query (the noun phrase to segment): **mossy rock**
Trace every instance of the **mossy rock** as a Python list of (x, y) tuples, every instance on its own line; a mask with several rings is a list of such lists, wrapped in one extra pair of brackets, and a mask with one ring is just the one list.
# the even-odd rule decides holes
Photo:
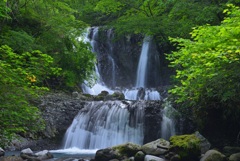
[(129, 157), (134, 156), (137, 152), (141, 150), (141, 146), (133, 143), (125, 143), (127, 144), (123, 144), (116, 146), (112, 147), (113, 150), (117, 151), (117, 153), (121, 156), (125, 156)]
[(101, 149), (97, 151), (95, 157), (95, 161), (109, 161), (115, 159), (119, 160), (123, 160), (130, 157), (135, 156), (136, 153), (141, 150), (141, 146), (136, 144), (130, 143), (125, 143), (127, 144), (123, 144), (112, 147), (111, 148)]
[(170, 151), (174, 152), (180, 156), (181, 158), (181, 160), (191, 160), (198, 159), (201, 154), (200, 143), (200, 142), (199, 138), (195, 137), (197, 136), (193, 134), (189, 135), (185, 135), (173, 136), (170, 138)]

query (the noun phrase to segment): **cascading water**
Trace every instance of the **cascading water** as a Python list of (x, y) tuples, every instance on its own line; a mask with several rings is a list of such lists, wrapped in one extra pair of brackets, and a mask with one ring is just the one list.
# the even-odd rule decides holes
[(166, 102), (165, 105), (165, 106), (163, 110), (162, 118), (161, 129), (161, 138), (163, 138), (167, 140), (172, 136), (175, 135), (175, 124), (172, 118), (171, 118), (173, 114), (174, 110), (173, 109), (169, 103), (170, 102)]
[(146, 80), (148, 64), (149, 60), (148, 58), (150, 53), (149, 50), (151, 44), (152, 38), (149, 36), (145, 36), (145, 39), (144, 37), (142, 48), (138, 65), (137, 74), (136, 80), (135, 89), (128, 89), (124, 91), (124, 94), (126, 99), (135, 100), (161, 100), (159, 92), (153, 89), (149, 89), (145, 88), (146, 86)]
[(136, 86), (137, 87), (143, 87), (144, 89), (145, 85), (146, 73), (147, 69), (148, 57), (149, 49), (151, 38), (152, 37), (146, 36), (143, 41), (142, 49), (139, 61), (137, 73)]
[(109, 147), (114, 145), (121, 144), (127, 142), (132, 142), (138, 144), (143, 144), (143, 124), (144, 110), (140, 107), (133, 109), (129, 109), (131, 102), (109, 101), (107, 102), (89, 102), (79, 113), (75, 118), (72, 124), (68, 129), (66, 133), (65, 138), (64, 148), (77, 147), (81, 149), (96, 149)]

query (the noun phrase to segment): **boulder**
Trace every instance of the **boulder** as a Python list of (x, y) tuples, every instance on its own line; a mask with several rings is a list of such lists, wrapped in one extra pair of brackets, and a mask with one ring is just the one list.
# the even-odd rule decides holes
[(38, 159), (43, 160), (49, 159), (53, 158), (53, 156), (48, 150), (45, 150), (41, 151), (37, 153), (34, 154), (36, 155)]
[(141, 150), (141, 146), (136, 144), (130, 143), (125, 143), (127, 144), (123, 144), (112, 147), (111, 148), (101, 149), (97, 151), (95, 157), (95, 161), (108, 161), (114, 159), (122, 160), (133, 156), (139, 151)]
[(29, 148), (25, 149), (24, 148), (21, 152), (21, 154), (25, 154), (32, 155), (34, 154), (32, 150)]
[(1, 148), (0, 149), (0, 157), (5, 155), (5, 151)]
[(161, 155), (166, 153), (166, 151), (167, 153), (170, 146), (170, 143), (167, 141), (163, 139), (159, 139), (154, 141), (153, 141), (146, 144), (142, 146), (142, 151), (147, 154), (152, 155)]
[(165, 161), (165, 160), (159, 157), (158, 157), (151, 155), (146, 155), (144, 159), (144, 161)]
[(229, 161), (240, 161), (240, 153), (237, 153), (233, 154), (229, 157)]
[(223, 149), (223, 154), (227, 156), (229, 156), (233, 154), (238, 153), (240, 152), (240, 147), (239, 147), (225, 146)]
[(209, 152), (208, 150), (200, 160), (201, 161), (226, 161), (226, 156), (216, 150), (209, 150)]
[(197, 160), (200, 156), (201, 155), (200, 142), (199, 138), (194, 134), (190, 134), (192, 135), (180, 135), (172, 136), (170, 139), (170, 151), (177, 154), (181, 157), (181, 160)]
[(139, 151), (135, 154), (134, 159), (135, 157), (134, 161), (144, 161), (145, 155), (146, 154), (141, 151)]
[(115, 92), (111, 95), (107, 95), (105, 98), (105, 100), (124, 100), (125, 98), (124, 94), (121, 92), (117, 92), (119, 91)]

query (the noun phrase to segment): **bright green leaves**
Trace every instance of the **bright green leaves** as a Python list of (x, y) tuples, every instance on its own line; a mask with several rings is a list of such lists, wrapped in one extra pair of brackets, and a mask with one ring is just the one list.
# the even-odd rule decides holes
[(113, 13), (114, 13), (121, 10), (124, 5), (122, 3), (115, 0), (100, 0), (102, 1), (98, 2), (94, 10), (97, 11), (99, 11), (108, 15), (108, 14)]
[(228, 17), (224, 19), (220, 26), (213, 26), (207, 25), (194, 28), (191, 34), (193, 40), (188, 40), (176, 38), (177, 39), (170, 39), (172, 42), (177, 43), (180, 47), (178, 51), (172, 53), (168, 58), (171, 62), (170, 66), (176, 68), (177, 72), (175, 78), (180, 84), (169, 91), (177, 97), (177, 103), (189, 102), (191, 105), (195, 105), (210, 99), (218, 100), (224, 102), (237, 102), (240, 90), (240, 86), (239, 81), (240, 77), (239, 73), (240, 67), (240, 55), (239, 51), (240, 45), (240, 13), (238, 7), (230, 6), (231, 7), (228, 11)]
[(50, 74), (59, 74), (55, 71), (60, 69), (52, 67), (53, 59), (49, 56), (38, 51), (27, 52), (20, 54), (15, 54), (11, 48), (5, 45), (0, 47), (0, 109), (0, 116), (1, 120), (0, 129), (0, 146), (5, 146), (6, 143), (12, 138), (15, 133), (21, 133), (23, 134), (29, 132), (34, 133), (43, 129), (43, 121), (40, 116), (39, 110), (35, 107), (30, 104), (29, 101), (34, 99), (37, 94), (42, 90), (47, 88), (42, 87), (43, 82)]

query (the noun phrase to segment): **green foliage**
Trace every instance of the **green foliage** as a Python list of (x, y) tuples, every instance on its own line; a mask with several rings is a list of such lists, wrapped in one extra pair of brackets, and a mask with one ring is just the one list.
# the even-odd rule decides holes
[(168, 57), (171, 62), (171, 66), (177, 69), (176, 79), (181, 83), (169, 92), (178, 96), (177, 102), (190, 101), (192, 104), (196, 104), (200, 100), (202, 95), (209, 97), (217, 97), (220, 101), (225, 102), (229, 100), (237, 101), (240, 84), (238, 83), (239, 75), (238, 73), (239, 67), (240, 50), (239, 49), (240, 44), (239, 42), (240, 16), (238, 7), (232, 7), (232, 9), (223, 11), (228, 13), (228, 17), (224, 20), (220, 26), (212, 26), (206, 25), (195, 28), (191, 34), (193, 41), (191, 40), (177, 38), (170, 41), (177, 43), (181, 47), (179, 51), (175, 52)]
[[(207, 25), (196, 27), (191, 33), (192, 39), (171, 38), (171, 42), (178, 44), (178, 51), (173, 52), (168, 58), (171, 62), (170, 66), (176, 68), (176, 73), (175, 78), (176, 84), (169, 92), (174, 96), (176, 101), (181, 107), (187, 111), (194, 111), (195, 120), (197, 120), (200, 127), (207, 127), (212, 124), (212, 127), (207, 129), (216, 129), (212, 131), (221, 130), (225, 128), (224, 132), (230, 138), (236, 136), (240, 126), (239, 122), (240, 104), (239, 98), (240, 90), (240, 82), (239, 84), (240, 77), (239, 73), (240, 67), (240, 16), (239, 7), (228, 5), (228, 9), (224, 10), (224, 13), (228, 15), (219, 26), (213, 26)], [(227, 133), (231, 130), (231, 136)], [(231, 129), (229, 126), (231, 123)], [(221, 125), (220, 127), (215, 125)]]
[(32, 106), (29, 102), (35, 98), (42, 90), (46, 90), (47, 88), (40, 86), (42, 85), (42, 81), (52, 74), (59, 74), (55, 71), (61, 70), (60, 69), (52, 67), (53, 59), (49, 56), (40, 52), (40, 51), (27, 52), (20, 54), (15, 54), (11, 48), (5, 45), (0, 47), (0, 109), (1, 124), (0, 125), (0, 146), (5, 146), (15, 133), (27, 133), (29, 132), (34, 133), (43, 129), (44, 125), (43, 121), (41, 118), (40, 113), (37, 107)]
[(172, 151), (180, 155), (181, 159), (182, 160), (186, 160), (197, 159), (200, 155), (201, 151), (200, 150), (200, 140), (193, 134), (189, 135), (180, 135), (172, 136), (170, 139), (170, 151)]
[(94, 18), (95, 21), (86, 21), (96, 26), (96, 22), (101, 25), (107, 25), (115, 28), (117, 34), (129, 34), (138, 33), (158, 36), (160, 37), (175, 36), (179, 36), (183, 37), (188, 38), (192, 27), (208, 23), (213, 24), (219, 24), (221, 19), (222, 4), (227, 3), (223, 0), (221, 0), (216, 2), (204, 0), (199, 1), (185, 0), (142, 0), (144, 1), (136, 0), (102, 0), (98, 1), (92, 1), (91, 5), (88, 3), (83, 5), (85, 15), (83, 16)]

